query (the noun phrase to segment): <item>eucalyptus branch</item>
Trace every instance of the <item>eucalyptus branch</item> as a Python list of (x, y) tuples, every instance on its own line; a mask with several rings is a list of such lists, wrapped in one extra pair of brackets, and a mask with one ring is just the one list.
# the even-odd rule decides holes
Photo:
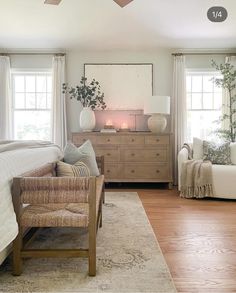
[(94, 79), (89, 83), (87, 82), (87, 78), (83, 77), (82, 77), (80, 81), (80, 85), (78, 85), (75, 87), (69, 87), (68, 84), (63, 83), (62, 88), (62, 92), (69, 95), (70, 99), (75, 99), (81, 103), (83, 107), (89, 107), (93, 110), (95, 109), (99, 109), (99, 108), (103, 110), (107, 107), (105, 102), (104, 101), (104, 93), (101, 93), (100, 85), (99, 82)]

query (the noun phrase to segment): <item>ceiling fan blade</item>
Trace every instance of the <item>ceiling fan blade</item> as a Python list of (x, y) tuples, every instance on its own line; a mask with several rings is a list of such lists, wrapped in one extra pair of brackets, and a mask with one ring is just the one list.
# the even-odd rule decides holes
[(44, 4), (50, 4), (55, 5), (59, 5), (62, 0), (44, 0)]
[(127, 5), (134, 0), (112, 0), (115, 1), (119, 6), (123, 7)]

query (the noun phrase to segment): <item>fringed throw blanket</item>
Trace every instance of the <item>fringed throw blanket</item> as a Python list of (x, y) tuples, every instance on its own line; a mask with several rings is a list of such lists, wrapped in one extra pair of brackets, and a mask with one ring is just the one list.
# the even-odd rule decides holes
[(196, 160), (189, 160), (185, 162), (184, 162), (182, 166), (181, 179), (181, 191), (180, 195), (181, 197), (190, 198), (201, 198), (213, 196), (212, 173), (212, 165), (210, 161)]

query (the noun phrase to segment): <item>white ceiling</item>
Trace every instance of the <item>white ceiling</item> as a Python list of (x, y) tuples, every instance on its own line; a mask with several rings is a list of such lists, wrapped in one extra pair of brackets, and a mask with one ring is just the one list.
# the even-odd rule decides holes
[[(42, 0), (0, 0), (0, 48), (28, 48), (32, 49), (47, 48), (54, 48), (92, 50), (137, 49), (154, 49), (158, 47), (181, 48), (236, 48), (236, 0), (135, 0), (125, 7), (121, 8), (111, 0), (63, 0), (59, 6), (49, 5), (44, 5)], [(208, 8), (215, 5), (224, 6), (228, 11), (230, 17), (223, 23), (211, 23), (206, 16)]]

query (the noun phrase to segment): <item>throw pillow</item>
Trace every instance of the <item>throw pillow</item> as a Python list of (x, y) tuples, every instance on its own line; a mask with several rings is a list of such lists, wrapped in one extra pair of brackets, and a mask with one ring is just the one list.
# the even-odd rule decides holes
[(88, 139), (85, 143), (78, 148), (73, 144), (72, 143), (68, 143), (65, 148), (64, 153), (64, 162), (70, 164), (74, 164), (79, 161), (84, 162), (82, 163), (86, 164), (90, 171), (91, 176), (98, 176), (100, 175), (96, 160), (96, 156), (93, 148), (91, 143)]
[(232, 164), (236, 165), (236, 143), (232, 143), (230, 144), (231, 156), (231, 160)]
[(203, 160), (208, 160), (212, 162), (212, 164), (228, 165), (231, 164), (230, 149), (230, 142), (219, 145), (216, 144), (212, 142), (204, 141), (203, 142)]
[(203, 140), (202, 140), (198, 138), (194, 137), (193, 140), (193, 159), (198, 160), (202, 159), (203, 157)]
[(68, 164), (61, 161), (58, 161), (56, 171), (57, 169), (57, 177), (85, 177), (90, 176), (90, 172), (88, 167), (82, 162), (77, 162), (73, 165)]

